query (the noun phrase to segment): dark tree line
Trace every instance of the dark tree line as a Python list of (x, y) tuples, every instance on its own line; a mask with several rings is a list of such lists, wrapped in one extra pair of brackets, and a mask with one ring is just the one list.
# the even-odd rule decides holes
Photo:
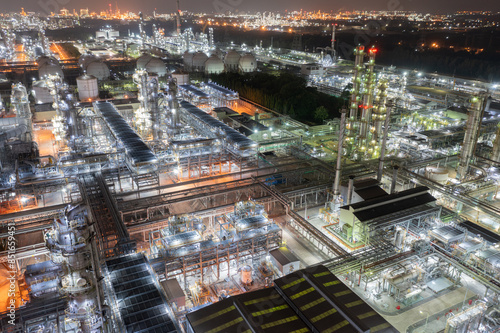
[[(305, 79), (289, 73), (282, 73), (277, 76), (264, 73), (243, 74), (233, 73), (223, 73), (211, 77), (213, 81), (238, 92), (243, 97), (268, 108), (290, 116), (295, 119), (308, 123), (320, 122), (324, 117), (315, 116), (316, 110), (322, 106), (328, 112), (328, 118), (340, 117), (339, 109), (344, 105), (344, 99), (322, 93), (311, 87), (307, 87)], [(321, 113), (324, 113), (323, 108), (321, 108)]]

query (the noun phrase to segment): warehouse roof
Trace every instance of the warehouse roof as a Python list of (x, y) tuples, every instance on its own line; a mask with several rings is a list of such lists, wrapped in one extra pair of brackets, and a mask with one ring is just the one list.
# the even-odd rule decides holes
[(125, 148), (127, 155), (133, 160), (134, 164), (145, 163), (153, 163), (157, 161), (156, 157), (147, 145), (142, 140), (119, 113), (114, 105), (108, 102), (99, 101), (95, 103), (96, 107), (106, 122), (114, 136), (122, 143)]
[(298, 262), (299, 260), (288, 248), (283, 246), (283, 247), (278, 248), (271, 251), (268, 253), (282, 266), (284, 266), (290, 263), (294, 262)]
[(186, 101), (181, 101), (180, 106), (186, 111), (196, 119), (200, 122), (205, 124), (210, 127), (214, 131), (220, 131), (219, 135), (220, 134), (225, 136), (227, 140), (240, 149), (245, 149), (254, 148), (258, 146), (256, 142), (248, 138), (234, 129), (208, 114), (197, 107)]
[(391, 325), (345, 285), (324, 266), (315, 266), (292, 273), (275, 281), (274, 287), (268, 288), (231, 297), (186, 315), (187, 320), (195, 332), (211, 333), (222, 332), (309, 332), (313, 331), (326, 332), (398, 332)]
[(185, 85), (179, 85), (179, 89), (180, 88), (200, 98), (207, 98), (211, 97), (209, 95), (198, 88), (192, 85), (187, 85), (187, 84)]
[(491, 243), (495, 244), (500, 242), (500, 235), (496, 234), (496, 233), (485, 228), (477, 224), (470, 221), (466, 221), (461, 223), (460, 222), (460, 226), (466, 228), (470, 234), (477, 235), (481, 237), (488, 242)]

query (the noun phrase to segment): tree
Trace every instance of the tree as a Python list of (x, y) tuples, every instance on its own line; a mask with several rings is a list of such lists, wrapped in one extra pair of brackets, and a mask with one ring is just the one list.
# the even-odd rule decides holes
[(317, 107), (314, 113), (314, 119), (318, 122), (323, 122), (328, 116), (328, 111), (324, 106), (320, 106), (318, 107)]

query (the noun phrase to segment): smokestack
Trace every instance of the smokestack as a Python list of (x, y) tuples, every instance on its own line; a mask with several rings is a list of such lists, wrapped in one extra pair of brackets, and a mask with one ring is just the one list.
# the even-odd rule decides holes
[(392, 107), (392, 103), (389, 102), (387, 106), (386, 112), (386, 116), (384, 124), (384, 132), (381, 145), (381, 150), (379, 160), (379, 165), (378, 170), (377, 179), (380, 183), (381, 179), (382, 181), (383, 169), (385, 159), (386, 143), (387, 139), (390, 120), (390, 115)]
[(333, 189), (335, 200), (340, 194), (340, 188), (341, 168), (341, 164), (343, 147), (343, 143), (345, 134), (346, 120), (346, 110), (342, 108), (341, 113), (341, 120), (339, 129), (338, 146), (337, 158), (336, 171), (335, 179)]
[(182, 35), (181, 34), (181, 23), (180, 14), (181, 10), (180, 9), (180, 5), (179, 0), (177, 0), (177, 8), (176, 23), (177, 27), (176, 28), (178, 36)]
[(393, 168), (393, 177), (391, 185), (390, 194), (396, 193), (395, 192), (395, 190), (397, 182), (398, 172), (399, 166), (395, 165)]
[(335, 53), (335, 39), (336, 27), (335, 23), (333, 24), (332, 25), (332, 38), (331, 42), (332, 54), (332, 59), (335, 63), (336, 54)]
[(348, 190), (347, 196), (347, 200), (346, 204), (349, 205), (351, 204), (353, 191), (354, 187), (354, 181), (355, 177), (354, 175), (350, 175), (349, 177)]

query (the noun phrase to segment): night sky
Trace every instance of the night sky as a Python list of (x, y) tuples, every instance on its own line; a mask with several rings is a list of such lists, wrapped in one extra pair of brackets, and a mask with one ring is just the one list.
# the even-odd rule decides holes
[[(458, 10), (481, 10), (500, 11), (500, 1), (492, 0), (384, 0), (336, 0), (249, 0), (181, 0), (181, 9), (197, 12), (213, 12), (230, 10), (235, 11), (254, 11), (299, 10), (316, 10), (320, 9), (324, 11), (353, 10), (414, 10), (419, 12), (444, 13), (452, 13)], [(73, 9), (88, 8), (92, 11), (98, 11), (106, 9), (111, 1), (114, 10), (115, 0), (20, 0), (16, 1), (0, 0), (0, 12), (19, 11), (22, 6), (27, 11), (46, 12), (48, 7), (50, 12), (62, 8)], [(175, 0), (118, 0), (118, 5), (121, 10), (127, 10), (135, 12), (142, 11), (150, 14), (156, 8), (159, 13), (167, 13), (175, 11), (176, 5)]]

